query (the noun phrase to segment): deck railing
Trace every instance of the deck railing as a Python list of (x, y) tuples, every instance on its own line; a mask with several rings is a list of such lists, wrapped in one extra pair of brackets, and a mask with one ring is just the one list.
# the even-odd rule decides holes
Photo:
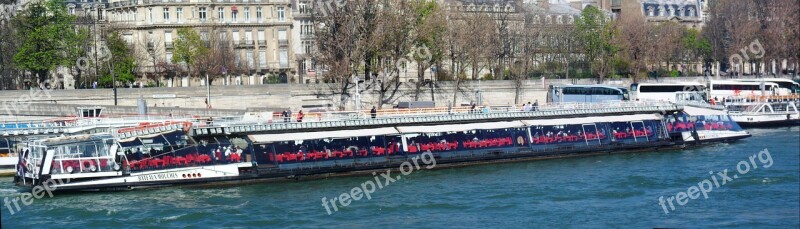
[(298, 129), (330, 128), (343, 127), (387, 125), (392, 124), (406, 124), (476, 120), (537, 118), (582, 115), (600, 115), (618, 113), (643, 113), (647, 112), (658, 113), (665, 111), (678, 110), (683, 106), (664, 102), (616, 102), (614, 103), (565, 103), (539, 106), (535, 111), (522, 111), (522, 106), (499, 106), (487, 108), (478, 106), (474, 110), (470, 107), (446, 108), (398, 109), (382, 110), (377, 112), (375, 118), (371, 117), (370, 110), (335, 112), (325, 112), (305, 113), (302, 122), (297, 122), (297, 114), (293, 114), (289, 117), (284, 117), (280, 114), (276, 115), (271, 121), (259, 123), (253, 122), (237, 122), (235, 120), (219, 121), (195, 127), (193, 134), (198, 135), (206, 135)]

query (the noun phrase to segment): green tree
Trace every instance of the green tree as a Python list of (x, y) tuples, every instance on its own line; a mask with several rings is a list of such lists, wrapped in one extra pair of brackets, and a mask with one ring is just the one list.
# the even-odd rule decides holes
[(708, 39), (702, 36), (698, 30), (694, 29), (688, 29), (684, 34), (683, 40), (683, 44), (686, 51), (687, 52), (685, 56), (691, 60), (692, 62), (696, 61), (711, 60), (712, 49), (711, 44)]
[(593, 6), (588, 6), (581, 12), (581, 17), (575, 20), (576, 31), (579, 41), (582, 41), (585, 55), (585, 60), (589, 61), (593, 70), (597, 73), (599, 83), (611, 71), (613, 60), (616, 54), (620, 49), (615, 42), (616, 37), (618, 33), (615, 25), (609, 16), (605, 15), (601, 10)]
[(172, 62), (177, 63), (182, 63), (186, 65), (188, 74), (191, 76), (191, 66), (202, 57), (208, 54), (209, 50), (205, 43), (198, 33), (194, 29), (188, 28), (179, 28), (177, 31), (177, 37), (174, 43), (174, 48)]
[[(416, 46), (413, 55), (413, 59), (417, 66), (417, 71), (418, 77), (415, 84), (415, 101), (420, 101), (421, 87), (425, 82), (424, 77), (425, 71), (436, 64), (441, 62), (444, 56), (444, 44), (443, 39), (445, 36), (447, 29), (446, 19), (444, 17), (444, 11), (439, 4), (435, 1), (415, 0), (417, 1), (410, 1), (409, 4), (413, 13), (413, 21), (412, 43)], [(433, 89), (435, 85), (430, 85), (431, 91), (431, 101), (435, 100)]]
[(112, 76), (112, 70), (117, 82), (130, 83), (136, 80), (135, 79), (134, 70), (136, 66), (132, 51), (128, 43), (122, 39), (118, 32), (114, 31), (107, 33), (106, 39), (106, 45), (111, 55), (110, 62), (104, 67), (107, 67), (99, 81), (100, 85), (111, 85), (113, 77)]
[(83, 53), (79, 44), (89, 33), (84, 29), (78, 29), (74, 26), (75, 16), (69, 14), (60, 0), (47, 0), (32, 2), (22, 12), (15, 16), (15, 21), (17, 25), (17, 37), (22, 40), (22, 45), (17, 51), (13, 58), (15, 65), (20, 68), (35, 73), (39, 82), (45, 81), (50, 71), (55, 70), (58, 66), (69, 67), (75, 65), (77, 60)]

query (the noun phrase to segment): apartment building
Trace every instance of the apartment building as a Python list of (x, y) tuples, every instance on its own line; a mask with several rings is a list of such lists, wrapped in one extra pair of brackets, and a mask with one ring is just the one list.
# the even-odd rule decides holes
[(204, 40), (228, 41), (234, 48), (234, 57), (239, 70), (238, 74), (227, 74), (220, 80), (211, 81), (216, 85), (240, 85), (263, 84), (267, 82), (269, 76), (277, 77), (283, 82), (296, 82), (295, 51), (291, 45), (293, 37), (292, 26), (293, 20), (290, 0), (110, 0), (105, 10), (108, 24), (120, 30), (123, 38), (133, 46), (138, 55), (150, 58), (141, 58), (138, 64), (140, 71), (162, 79), (164, 84), (171, 87), (204, 85), (205, 79), (193, 79), (185, 76), (165, 74), (159, 70), (159, 66), (172, 61), (174, 42), (177, 36), (177, 29), (187, 27), (195, 29)]

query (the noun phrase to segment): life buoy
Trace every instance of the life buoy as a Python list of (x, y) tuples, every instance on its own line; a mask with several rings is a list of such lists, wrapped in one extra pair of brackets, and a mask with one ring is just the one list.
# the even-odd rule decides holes
[(86, 169), (87, 169), (92, 172), (96, 172), (97, 170), (97, 166), (96, 166), (94, 161), (92, 160), (83, 160), (82, 162), (81, 160), (81, 165)]

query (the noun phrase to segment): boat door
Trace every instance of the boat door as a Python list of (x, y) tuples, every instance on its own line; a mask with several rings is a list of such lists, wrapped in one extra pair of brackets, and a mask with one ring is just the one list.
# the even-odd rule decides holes
[[(632, 130), (633, 135), (636, 142), (638, 142), (641, 140), (649, 141), (649, 136), (648, 136), (646, 127), (643, 121), (634, 121), (630, 122)], [(652, 129), (651, 132), (652, 134)]]
[(582, 129), (585, 137), (584, 139), (587, 145), (602, 145), (601, 140), (599, 137), (599, 132), (597, 127), (595, 123), (590, 123), (592, 124), (582, 124)]

